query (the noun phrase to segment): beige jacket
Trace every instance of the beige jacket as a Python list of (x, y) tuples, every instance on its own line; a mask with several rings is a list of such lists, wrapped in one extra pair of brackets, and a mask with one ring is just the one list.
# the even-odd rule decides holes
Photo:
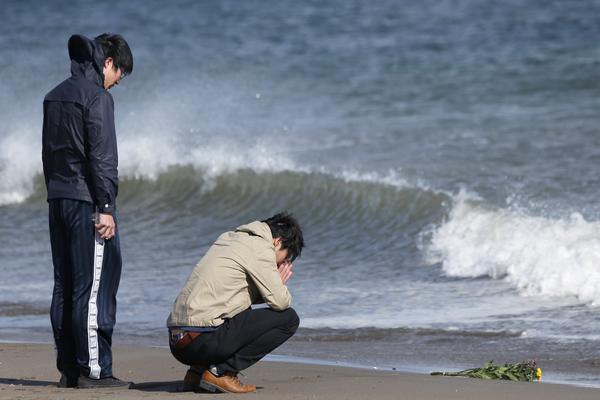
[(271, 308), (277, 310), (287, 309), (291, 303), (291, 296), (287, 288), (282, 282), (277, 268), (271, 230), (267, 224), (257, 221), (239, 227), (234, 231), (226, 232), (220, 236), (193, 270), (184, 287), (176, 299), (167, 322), (167, 327), (182, 326), (209, 327), (222, 324), (225, 318), (230, 318), (247, 309), (253, 303), (265, 303)]

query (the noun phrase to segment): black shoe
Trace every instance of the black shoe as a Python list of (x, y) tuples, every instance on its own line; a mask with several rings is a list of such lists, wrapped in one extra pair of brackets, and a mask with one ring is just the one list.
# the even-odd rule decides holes
[(78, 379), (79, 375), (80, 375), (78, 366), (69, 364), (67, 365), (63, 365), (63, 368), (61, 372), (61, 377), (57, 385), (60, 388), (73, 388), (77, 387)]
[(61, 377), (57, 385), (60, 388), (76, 388), (78, 385), (78, 374), (74, 375), (66, 374), (65, 373), (61, 373)]
[(185, 392), (196, 391), (199, 389), (199, 385), (201, 380), (202, 373), (206, 370), (206, 367), (198, 366), (192, 366), (187, 371), (183, 381), (183, 385), (181, 391)]
[(77, 388), (89, 389), (106, 388), (129, 388), (132, 382), (126, 382), (114, 377), (109, 377), (98, 379), (94, 379), (87, 377), (83, 376), (79, 376)]

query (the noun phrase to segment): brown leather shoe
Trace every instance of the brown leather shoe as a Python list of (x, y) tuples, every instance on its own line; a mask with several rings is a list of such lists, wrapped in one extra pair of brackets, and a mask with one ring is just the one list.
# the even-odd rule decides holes
[(248, 384), (243, 384), (239, 379), (236, 374), (228, 372), (219, 377), (215, 376), (208, 370), (203, 373), (200, 385), (201, 388), (210, 392), (243, 393), (249, 393), (256, 392), (256, 386)]
[(197, 390), (201, 380), (202, 372), (206, 368), (198, 369), (200, 368), (191, 367), (187, 371), (183, 381), (182, 391), (188, 392), (189, 391), (193, 391)]

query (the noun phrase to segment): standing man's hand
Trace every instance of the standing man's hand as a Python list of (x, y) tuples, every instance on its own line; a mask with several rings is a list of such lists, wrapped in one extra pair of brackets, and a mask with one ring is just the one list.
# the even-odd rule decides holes
[(283, 284), (286, 285), (292, 275), (292, 268), (293, 266), (291, 262), (287, 261), (286, 261), (279, 265), (278, 270)]
[(106, 214), (100, 213), (98, 219), (97, 224), (96, 222), (95, 227), (100, 235), (102, 239), (108, 240), (112, 238), (115, 234), (116, 227), (113, 216), (110, 214)]

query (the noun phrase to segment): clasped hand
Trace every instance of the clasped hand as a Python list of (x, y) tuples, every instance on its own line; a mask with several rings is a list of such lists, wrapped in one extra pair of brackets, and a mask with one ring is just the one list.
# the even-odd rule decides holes
[(112, 238), (115, 234), (116, 227), (113, 216), (109, 214), (100, 213), (98, 216), (98, 219), (95, 225), (95, 227), (102, 239), (108, 240)]
[(289, 261), (285, 261), (279, 265), (278, 268), (279, 273), (282, 281), (284, 285), (286, 285), (292, 275), (292, 270), (293, 264)]

